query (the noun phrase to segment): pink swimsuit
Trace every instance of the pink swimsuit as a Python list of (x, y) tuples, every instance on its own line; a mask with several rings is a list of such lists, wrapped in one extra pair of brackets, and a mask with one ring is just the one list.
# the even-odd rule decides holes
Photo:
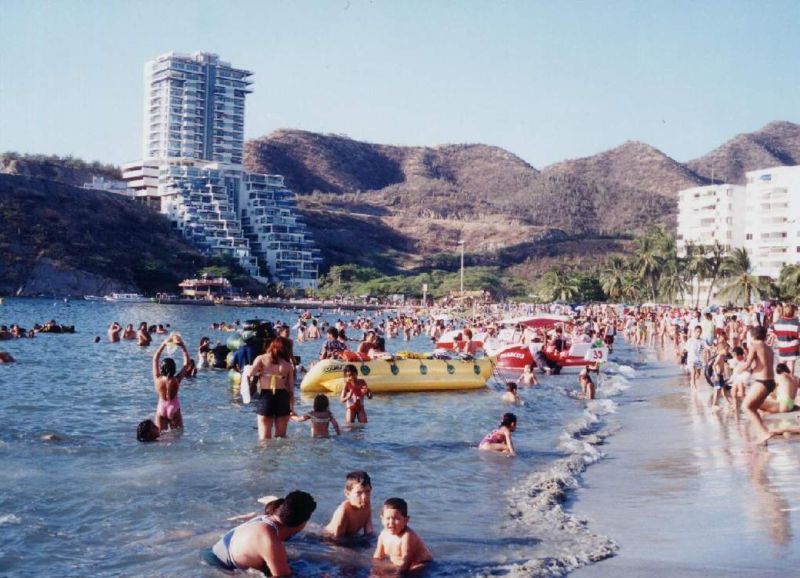
[(502, 444), (506, 443), (506, 438), (505, 434), (502, 430), (498, 429), (494, 430), (485, 436), (479, 445), (494, 444)]
[(157, 414), (171, 421), (180, 409), (180, 403), (177, 395), (171, 400), (166, 400), (159, 397), (157, 408)]

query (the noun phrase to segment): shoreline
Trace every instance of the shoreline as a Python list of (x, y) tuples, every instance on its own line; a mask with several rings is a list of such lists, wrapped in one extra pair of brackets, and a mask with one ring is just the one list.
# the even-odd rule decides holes
[(653, 375), (644, 381), (641, 377), (625, 395), (618, 417), (621, 427), (604, 448), (605, 458), (584, 472), (580, 486), (565, 505), (570, 513), (587, 521), (592, 531), (606, 535), (620, 546), (616, 555), (573, 572), (580, 578), (630, 576), (698, 576), (709, 577), (737, 575), (767, 577), (792, 575), (800, 562), (800, 539), (792, 529), (800, 527), (800, 508), (792, 508), (792, 500), (800, 490), (800, 439), (776, 439), (766, 449), (752, 446), (748, 420), (742, 415), (739, 420), (723, 411), (711, 414), (706, 404), (711, 390), (703, 386), (693, 396), (680, 366), (674, 364), (670, 348), (663, 351), (639, 350)]

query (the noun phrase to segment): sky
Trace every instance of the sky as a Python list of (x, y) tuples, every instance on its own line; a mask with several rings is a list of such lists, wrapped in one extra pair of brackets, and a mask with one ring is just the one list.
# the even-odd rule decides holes
[(346, 135), (354, 139), (387, 144), (425, 146), (453, 143), (482, 143), (505, 148), (539, 169), (561, 160), (592, 155), (631, 140), (644, 141), (683, 162), (703, 155), (737, 134), (756, 130), (774, 120), (800, 121), (800, 41), (800, 1), (792, 0), (530, 0), (508, 1), (386, 0), (249, 1), (91, 0), (0, 0), (0, 151), (67, 155), (116, 164), (139, 159), (142, 145), (144, 62), (166, 52), (213, 52), (232, 65), (252, 71), (254, 83), (246, 105), (246, 138), (258, 138), (282, 127)]

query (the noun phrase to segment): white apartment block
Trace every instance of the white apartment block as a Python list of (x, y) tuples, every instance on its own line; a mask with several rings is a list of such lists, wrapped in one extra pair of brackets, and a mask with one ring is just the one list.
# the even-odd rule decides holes
[(759, 170), (746, 173), (746, 218), (744, 222), (745, 239), (744, 246), (749, 254), (755, 275), (777, 278), (783, 265), (788, 264), (800, 264), (800, 165)]
[(301, 217), (297, 213), (294, 193), (285, 187), (282, 176), (253, 174), (243, 171), (244, 131), (244, 102), (249, 90), (251, 72), (234, 68), (214, 54), (198, 53), (187, 55), (168, 53), (145, 64), (144, 160), (123, 164), (123, 176), (133, 196), (168, 217), (183, 236), (203, 253), (231, 255), (252, 276), (269, 275), (263, 280), (305, 290), (316, 288), (321, 255)]
[(718, 242), (727, 249), (743, 246), (745, 237), (742, 225), (745, 215), (745, 187), (736, 185), (720, 184), (686, 189), (679, 192), (678, 211), (677, 245), (679, 254), (685, 255), (687, 244), (710, 246)]
[(243, 161), (245, 96), (249, 93), (251, 71), (234, 68), (214, 54), (198, 52), (191, 55), (168, 53), (145, 64), (144, 159), (157, 159), (181, 157), (241, 165)]
[(745, 248), (749, 255), (754, 275), (777, 278), (784, 264), (800, 264), (800, 166), (786, 166), (746, 172), (746, 186), (724, 184), (690, 188), (679, 192), (678, 212), (677, 244), (680, 254), (685, 254), (687, 244), (711, 245), (717, 240), (729, 250), (733, 248)]

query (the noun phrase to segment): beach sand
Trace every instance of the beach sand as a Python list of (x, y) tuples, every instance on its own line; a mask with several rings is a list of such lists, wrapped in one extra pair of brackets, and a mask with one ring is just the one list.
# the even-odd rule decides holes
[[(603, 446), (607, 457), (583, 473), (582, 484), (567, 506), (572, 513), (588, 521), (591, 530), (608, 536), (621, 546), (616, 556), (572, 573), (576, 577), (661, 576), (746, 576), (773, 577), (800, 576), (800, 436), (772, 440), (766, 449), (752, 446), (746, 417), (738, 419), (724, 411), (712, 414), (706, 405), (711, 389), (703, 385), (697, 395), (692, 396), (679, 368), (667, 356), (665, 361), (653, 361), (655, 367), (646, 381), (639, 379), (626, 394), (617, 416), (622, 428)], [(796, 413), (769, 420), (769, 427), (793, 424)]]

